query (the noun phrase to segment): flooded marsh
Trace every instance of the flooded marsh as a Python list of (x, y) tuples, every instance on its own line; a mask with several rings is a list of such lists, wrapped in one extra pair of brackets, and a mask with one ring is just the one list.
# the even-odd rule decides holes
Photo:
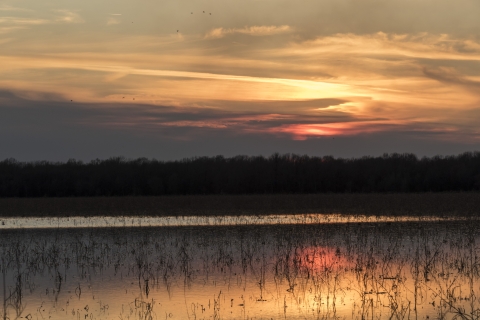
[(238, 226), (139, 227), (56, 229), (3, 229), (0, 234), (0, 277), (2, 301), (0, 308), (3, 319), (432, 319), (476, 319), (480, 317), (480, 223), (473, 221), (423, 221), (405, 222), (383, 222)]

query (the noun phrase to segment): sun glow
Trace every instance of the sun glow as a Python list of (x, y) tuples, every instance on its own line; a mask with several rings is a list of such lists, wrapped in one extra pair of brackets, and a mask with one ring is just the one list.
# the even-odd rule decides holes
[[(393, 27), (385, 21), (378, 21), (371, 11), (361, 21), (371, 21), (375, 28), (368, 28), (361, 24), (351, 29), (345, 22), (338, 24), (328, 15), (322, 20), (311, 12), (337, 12), (339, 21), (343, 19), (332, 0), (325, 1), (322, 11), (313, 4), (300, 8), (277, 9), (273, 17), (266, 3), (250, 3), (256, 9), (224, 7), (223, 2), (195, 4), (161, 4), (159, 8), (134, 8), (122, 0), (114, 8), (99, 5), (94, 9), (87, 3), (52, 8), (27, 0), (22, 8), (9, 0), (0, 9), (0, 92), (7, 92), (16, 105), (31, 103), (71, 103), (83, 110), (114, 110), (113, 105), (122, 108), (156, 110), (148, 115), (123, 117), (122, 113), (110, 114), (108, 122), (95, 121), (91, 124), (100, 127), (127, 126), (166, 128), (202, 128), (239, 135), (252, 134), (303, 140), (321, 137), (348, 136), (386, 132), (421, 132), (436, 140), (478, 141), (478, 133), (473, 122), (478, 119), (480, 43), (466, 28), (450, 33), (433, 26), (430, 30), (411, 30)], [(478, 20), (463, 20), (477, 31)], [(386, 6), (398, 13), (397, 0)], [(456, 9), (443, 3), (444, 12), (452, 12)], [(364, 12), (356, 7), (354, 16)], [(425, 8), (418, 4), (420, 12)]]

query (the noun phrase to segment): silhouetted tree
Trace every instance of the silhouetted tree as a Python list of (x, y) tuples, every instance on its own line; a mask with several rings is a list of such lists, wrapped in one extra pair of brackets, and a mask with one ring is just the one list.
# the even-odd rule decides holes
[(380, 157), (368, 157), (345, 159), (328, 156), (322, 157), (311, 157), (306, 155), (282, 154), (275, 153), (269, 157), (255, 156), (238, 156), (227, 158), (222, 156), (188, 158), (177, 161), (161, 161), (142, 158), (131, 160), (119, 157), (102, 160), (97, 159), (86, 163), (72, 159), (65, 162), (38, 161), (34, 162), (20, 162), (10, 158), (0, 162), (0, 197), (47, 197), (92, 196), (156, 195), (179, 194), (252, 194), (293, 193), (424, 192), (467, 191), (480, 190), (480, 152), (469, 152), (454, 156), (439, 156), (418, 158), (412, 154), (385, 154)]

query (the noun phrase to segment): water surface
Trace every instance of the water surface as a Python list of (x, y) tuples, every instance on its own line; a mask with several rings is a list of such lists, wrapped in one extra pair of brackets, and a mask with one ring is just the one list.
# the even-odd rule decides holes
[(142, 227), (93, 228), (5, 229), (0, 234), (3, 305), (0, 310), (7, 319), (271, 319), (335, 319), (476, 318), (480, 317), (479, 288), (480, 266), (480, 229), (477, 221), (417, 221), (375, 222), (370, 221), (363, 223), (303, 224), (240, 226)]

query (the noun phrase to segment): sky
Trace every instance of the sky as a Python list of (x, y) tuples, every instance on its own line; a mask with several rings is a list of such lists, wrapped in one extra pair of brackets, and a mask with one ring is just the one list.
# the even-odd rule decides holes
[(447, 155), (480, 149), (480, 1), (473, 0), (137, 0), (74, 1), (70, 0), (0, 0), (0, 159), (64, 161), (71, 158), (86, 160), (116, 156), (153, 158), (167, 160), (198, 156), (270, 155), (275, 152), (342, 157), (374, 156), (394, 152), (411, 152), (420, 156)]

